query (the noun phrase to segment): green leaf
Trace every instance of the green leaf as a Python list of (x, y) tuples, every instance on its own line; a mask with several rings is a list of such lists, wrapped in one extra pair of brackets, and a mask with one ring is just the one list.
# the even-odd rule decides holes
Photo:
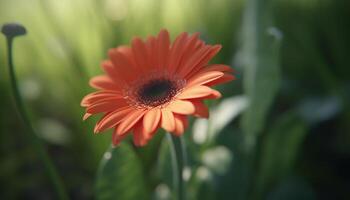
[(112, 147), (105, 153), (101, 162), (97, 176), (96, 191), (96, 195), (97, 199), (107, 200), (111, 199), (126, 200), (130, 200), (149, 199), (150, 195), (148, 193), (142, 169), (142, 164), (130, 144), (123, 142), (119, 146), (114, 148)]
[[(162, 142), (165, 135), (165, 131), (163, 129), (159, 129), (157, 132), (149, 142), (147, 145), (141, 148), (136, 148), (135, 150), (138, 155), (141, 159), (143, 166), (144, 170), (149, 173), (145, 174), (147, 176), (155, 175), (150, 173), (149, 172), (153, 171), (157, 163), (159, 152), (160, 151)], [(153, 177), (149, 177), (147, 178), (151, 178)]]
[(220, 132), (242, 113), (247, 107), (247, 98), (244, 96), (235, 96), (223, 99), (220, 103), (212, 108), (211, 107), (210, 116), (212, 116), (208, 119), (195, 119), (192, 130), (193, 138), (194, 142), (200, 145), (204, 144), (209, 145), (214, 143), (218, 136)]
[(287, 113), (280, 117), (276, 122), (269, 133), (264, 139), (262, 153), (260, 157), (260, 167), (259, 174), (257, 180), (257, 189), (259, 194), (265, 193), (267, 189), (277, 183), (281, 180), (289, 175), (293, 167), (299, 151), (301, 145), (306, 135), (307, 131), (307, 127), (304, 121), (300, 120), (296, 114), (292, 113)]
[(243, 116), (242, 123), (242, 128), (246, 135), (246, 144), (248, 148), (255, 145), (256, 135), (260, 133), (263, 127), (270, 105), (271, 105), (280, 85), (279, 54), (280, 41), (282, 36), (278, 29), (272, 26), (271, 19), (271, 8), (270, 10), (271, 3), (267, 0), (247, 0), (243, 24), (243, 34), (242, 61), (244, 71), (243, 82), (244, 91), (248, 98), (249, 106)]

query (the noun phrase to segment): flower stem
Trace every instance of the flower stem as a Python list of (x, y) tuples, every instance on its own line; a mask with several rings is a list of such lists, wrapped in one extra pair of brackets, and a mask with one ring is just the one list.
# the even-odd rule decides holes
[(10, 79), (13, 93), (16, 106), (18, 110), (20, 116), (25, 126), (28, 131), (26, 131), (27, 135), (31, 142), (33, 147), (38, 155), (42, 161), (45, 167), (46, 172), (51, 180), (59, 199), (64, 200), (68, 199), (68, 196), (64, 187), (62, 180), (58, 174), (56, 169), (52, 161), (47, 153), (43, 144), (40, 139), (35, 132), (33, 127), (30, 121), (27, 113), (21, 96), (18, 87), (13, 62), (13, 37), (6, 37), (7, 40), (8, 56)]
[(167, 136), (169, 140), (171, 153), (172, 160), (173, 178), (173, 183), (174, 191), (176, 191), (176, 199), (179, 200), (186, 200), (185, 185), (182, 174), (184, 166), (185, 160), (185, 154), (183, 138), (181, 137), (175, 136), (169, 133)]

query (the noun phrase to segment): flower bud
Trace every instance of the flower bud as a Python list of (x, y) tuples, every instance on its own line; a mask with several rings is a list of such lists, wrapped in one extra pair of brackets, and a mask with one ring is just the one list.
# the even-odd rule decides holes
[(18, 23), (7, 23), (2, 26), (1, 32), (8, 38), (13, 38), (17, 36), (25, 35), (26, 34), (26, 30), (24, 26)]

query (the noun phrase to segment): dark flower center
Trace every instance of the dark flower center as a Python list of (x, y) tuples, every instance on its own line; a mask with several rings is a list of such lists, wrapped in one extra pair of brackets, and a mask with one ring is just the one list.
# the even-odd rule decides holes
[(161, 105), (167, 102), (173, 98), (176, 94), (178, 92), (178, 88), (176, 83), (170, 80), (164, 79), (157, 79), (155, 80), (151, 80), (145, 84), (137, 91), (138, 101), (143, 104), (149, 106), (156, 106)]

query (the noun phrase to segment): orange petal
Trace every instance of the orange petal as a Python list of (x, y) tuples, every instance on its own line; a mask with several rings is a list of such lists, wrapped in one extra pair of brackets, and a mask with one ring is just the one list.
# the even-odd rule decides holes
[(106, 112), (112, 111), (120, 107), (127, 105), (127, 104), (124, 99), (116, 98), (108, 98), (110, 99), (105, 99), (105, 101), (99, 102), (88, 107), (87, 106), (86, 112), (89, 113), (93, 114), (97, 113)]
[(194, 34), (190, 36), (184, 49), (184, 51), (183, 56), (181, 60), (180, 65), (181, 66), (185, 65), (185, 64), (193, 55), (196, 51), (196, 44), (198, 41), (199, 33), (194, 33)]
[(142, 40), (139, 38), (137, 37), (132, 40), (132, 50), (135, 56), (135, 61), (137, 65), (137, 69), (142, 71), (144, 67), (145, 68), (149, 68), (148, 56), (146, 46)]
[(197, 50), (185, 64), (181, 68), (178, 73), (182, 76), (184, 77), (194, 68), (208, 55), (211, 49), (211, 46), (209, 45), (207, 45), (199, 49), (197, 49)]
[(116, 130), (118, 129), (115, 128), (112, 135), (112, 140), (113, 146), (115, 146), (119, 145), (119, 143), (129, 134), (118, 135)]
[(161, 110), (162, 114), (161, 125), (165, 130), (169, 132), (173, 132), (175, 129), (175, 125), (174, 116), (172, 112), (165, 108)]
[(205, 85), (212, 86), (216, 85), (221, 84), (232, 81), (233, 80), (235, 80), (235, 76), (231, 74), (224, 74), (223, 76), (218, 79), (208, 83)]
[(192, 76), (200, 70), (206, 65), (207, 65), (210, 60), (220, 51), (221, 47), (221, 45), (215, 45), (210, 47), (209, 51), (207, 51), (203, 57), (199, 60), (195, 66), (190, 66), (187, 71), (185, 71), (182, 75), (187, 78), (188, 78)]
[(200, 71), (201, 72), (214, 71), (229, 72), (229, 73), (234, 72), (234, 68), (233, 70), (230, 66), (221, 64), (215, 64), (207, 66)]
[(158, 60), (158, 64), (161, 68), (165, 68), (166, 63), (169, 52), (170, 42), (170, 37), (168, 31), (164, 29), (163, 29), (159, 32), (157, 40)]
[(135, 79), (135, 74), (132, 72), (136, 70), (136, 68), (131, 60), (127, 59), (129, 58), (124, 54), (122, 53), (117, 49), (110, 49), (108, 53), (111, 60), (115, 69), (114, 71), (117, 71), (120, 78), (121, 76), (124, 80), (131, 81)]
[(187, 121), (187, 117), (184, 115), (182, 115), (174, 114), (175, 127), (175, 131), (173, 133), (178, 136), (182, 135), (187, 127), (188, 123)]
[(116, 69), (111, 61), (107, 60), (108, 61), (103, 61), (101, 64), (101, 66), (104, 71), (115, 83), (120, 84), (124, 83), (125, 81), (124, 77), (120, 76), (120, 75), (117, 69)]
[(208, 64), (209, 61), (221, 50), (222, 46), (223, 45), (214, 45), (210, 48), (212, 49), (210, 50), (208, 55), (206, 56), (204, 60), (200, 61), (202, 62), (198, 64), (202, 66)]
[(149, 37), (148, 38), (148, 39), (146, 43), (146, 46), (149, 58), (150, 68), (156, 68), (158, 67), (157, 62), (157, 42), (155, 37), (151, 36)]
[(158, 127), (160, 119), (161, 119), (161, 113), (160, 109), (155, 108), (157, 109), (152, 109), (146, 112), (143, 119), (143, 128), (144, 128), (146, 132), (150, 133), (152, 132)]
[(130, 50), (130, 47), (124, 47), (126, 46), (122, 47), (121, 47), (110, 49), (108, 52), (109, 57), (113, 64), (117, 69), (119, 71), (125, 71), (126, 73), (125, 69), (135, 68), (133, 61), (134, 60), (132, 56), (133, 56), (133, 52), (131, 48)]
[(219, 71), (208, 71), (210, 72), (206, 72), (200, 73), (194, 76), (188, 80), (186, 87), (189, 87), (197, 85), (203, 85), (207, 83), (211, 82), (218, 79), (224, 75), (224, 73)]
[(195, 108), (193, 104), (189, 101), (183, 100), (176, 100), (172, 102), (166, 108), (170, 110), (170, 111), (178, 114), (189, 115), (194, 113), (195, 112)]
[(113, 127), (120, 123), (121, 123), (126, 116), (133, 111), (134, 111), (134, 109), (129, 107), (130, 106), (126, 106), (110, 113), (105, 116), (97, 123), (98, 125), (98, 127), (94, 130), (97, 132), (101, 132), (105, 130)]
[(222, 97), (222, 96), (220, 92), (216, 90), (212, 90), (212, 93), (209, 95), (205, 97), (202, 98), (204, 99), (217, 99)]
[(184, 38), (181, 50), (183, 50), (182, 51), (179, 58), (179, 62), (173, 67), (169, 68), (170, 73), (178, 73), (177, 71), (181, 69), (181, 66), (185, 65), (188, 61), (193, 55), (196, 51), (196, 44), (198, 40), (199, 33), (195, 33), (190, 36), (188, 36), (185, 38)]
[(104, 117), (101, 117), (95, 125), (94, 128), (94, 133), (99, 133), (98, 130), (98, 126), (99, 124), (104, 118), (106, 116), (110, 113), (112, 112), (107, 112), (102, 116)]
[(138, 122), (135, 126), (133, 133), (133, 141), (136, 147), (137, 146), (143, 146), (147, 144), (148, 140), (149, 137), (145, 131), (144, 131), (142, 122)]
[(121, 93), (120, 91), (110, 90), (100, 90), (93, 92), (85, 96), (92, 96), (102, 94), (121, 94)]
[(188, 35), (185, 31), (184, 33), (181, 33), (175, 40), (171, 48), (169, 58), (167, 63), (169, 71), (174, 72), (178, 66), (180, 62), (181, 56), (183, 55), (184, 49), (183, 49), (185, 42), (188, 37)]
[(213, 89), (210, 88), (206, 86), (193, 86), (195, 87), (191, 87), (184, 89), (184, 91), (180, 94), (179, 94), (177, 98), (180, 99), (186, 99), (199, 98), (207, 96), (213, 93)]
[(114, 90), (119, 91), (120, 89), (115, 83), (114, 81), (113, 81), (108, 77), (104, 75), (99, 75), (101, 76), (96, 76), (90, 79), (89, 84), (92, 87), (96, 89), (110, 90)]
[(192, 101), (192, 103), (193, 103), (195, 107), (195, 111), (194, 115), (198, 117), (207, 118), (209, 118), (209, 111), (207, 106), (201, 101)]
[(203, 47), (204, 45), (205, 47), (205, 42), (201, 40), (197, 40), (196, 46), (195, 49), (199, 49)]
[(125, 45), (120, 45), (122, 46), (118, 46), (116, 49), (117, 51), (121, 53), (130, 61), (132, 61), (134, 59), (132, 50), (129, 46)]
[(145, 111), (143, 110), (135, 110), (127, 115), (123, 121), (118, 125), (117, 129), (117, 133), (120, 135), (121, 135), (129, 131), (144, 115)]
[[(119, 61), (121, 61), (125, 62), (125, 65), (130, 65), (130, 68), (137, 70), (135, 69), (139, 69), (138, 68), (135, 57), (133, 50), (129, 46), (123, 45), (116, 48), (117, 53), (118, 52), (119, 52), (121, 57), (119, 58), (118, 56)], [(130, 69), (126, 71), (130, 72)], [(133, 75), (132, 72), (131, 75)]]
[(124, 97), (120, 94), (115, 92), (111, 92), (99, 91), (99, 92), (88, 94), (90, 95), (85, 96), (82, 100), (80, 105), (84, 107), (87, 107), (93, 105), (91, 104), (96, 104), (103, 101), (107, 101), (109, 99), (117, 99), (122, 98)]
[(91, 116), (93, 115), (89, 113), (85, 113), (83, 117), (83, 121), (84, 121), (90, 117)]

